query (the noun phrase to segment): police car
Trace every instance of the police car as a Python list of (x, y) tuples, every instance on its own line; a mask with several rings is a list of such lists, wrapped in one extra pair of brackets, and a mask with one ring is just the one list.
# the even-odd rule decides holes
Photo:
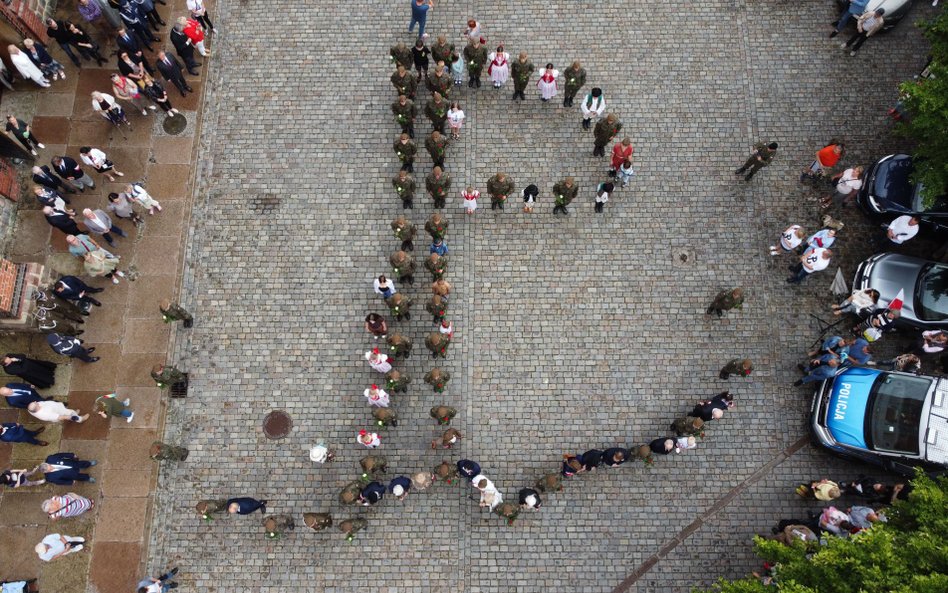
[(811, 407), (811, 431), (820, 445), (839, 455), (883, 466), (886, 470), (913, 476), (917, 466), (932, 474), (948, 473), (948, 379), (858, 367), (847, 367), (822, 383), (814, 395)]

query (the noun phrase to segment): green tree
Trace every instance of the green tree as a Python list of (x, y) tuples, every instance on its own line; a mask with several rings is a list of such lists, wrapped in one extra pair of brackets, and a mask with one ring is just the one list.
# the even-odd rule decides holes
[(913, 489), (907, 500), (898, 502), (886, 512), (889, 523), (876, 523), (872, 528), (850, 538), (826, 536), (826, 546), (797, 542), (792, 547), (760, 536), (755, 538), (755, 550), (758, 556), (775, 567), (773, 585), (769, 587), (753, 576), (731, 582), (722, 580), (704, 593), (771, 593), (778, 591), (789, 593), (945, 593), (948, 589), (948, 477), (941, 477), (937, 481), (920, 474), (912, 483)]
[(930, 205), (935, 198), (948, 192), (948, 11), (942, 10), (936, 19), (919, 23), (931, 45), (931, 77), (905, 82), (900, 85), (900, 93), (906, 110), (910, 115), (910, 119), (899, 126), (901, 132), (917, 141), (915, 155), (918, 159), (914, 180), (924, 185), (923, 199)]

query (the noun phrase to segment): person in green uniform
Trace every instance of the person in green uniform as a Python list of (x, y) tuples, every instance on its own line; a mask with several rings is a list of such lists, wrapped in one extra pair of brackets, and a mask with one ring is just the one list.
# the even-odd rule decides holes
[(390, 48), (390, 57), (394, 65), (400, 65), (409, 70), (413, 64), (413, 60), (410, 48), (403, 42), (399, 42)]
[(440, 213), (437, 212), (430, 215), (425, 224), (425, 231), (434, 239), (444, 239), (450, 224), (448, 219)]
[(619, 120), (617, 114), (611, 113), (604, 118), (597, 122), (594, 128), (594, 147), (593, 156), (597, 156), (604, 157), (604, 151), (605, 147), (618, 133), (622, 128), (622, 124)]
[(727, 380), (732, 373), (743, 377), (751, 374), (753, 370), (752, 362), (748, 359), (732, 359), (720, 370), (719, 377), (724, 380)]
[(535, 69), (534, 65), (529, 60), (526, 52), (520, 52), (518, 59), (511, 64), (511, 74), (514, 84), (514, 92), (511, 100), (521, 99), (519, 100), (525, 100), (524, 92), (531, 76)]
[(450, 339), (446, 335), (439, 332), (430, 332), (425, 339), (425, 344), (431, 353), (433, 358), (446, 358), (446, 351), (450, 343)]
[(487, 49), (480, 38), (471, 38), (463, 51), (463, 55), (466, 62), (469, 74), (469, 81), (468, 86), (471, 88), (480, 88), (481, 85), (480, 80), (482, 70), (487, 61), (488, 55)]
[(437, 421), (439, 425), (450, 425), (451, 420), (456, 416), (457, 412), (454, 408), (444, 405), (438, 405), (440, 406), (435, 406), (430, 409), (430, 416)]
[(690, 416), (685, 416), (677, 418), (671, 425), (670, 428), (675, 432), (677, 436), (698, 436), (702, 434), (704, 422), (702, 419)]
[(416, 146), (407, 133), (402, 133), (398, 139), (396, 139), (393, 145), (393, 150), (402, 164), (401, 171), (413, 172), (413, 163), (417, 150)]
[(397, 414), (390, 408), (380, 408), (376, 407), (372, 409), (372, 414), (377, 426), (384, 427), (392, 426), (393, 427), (397, 426)]
[(384, 456), (378, 455), (367, 455), (360, 460), (360, 465), (363, 471), (364, 478), (370, 478), (375, 479), (378, 474), (386, 473), (387, 467), (387, 460)]
[(446, 198), (451, 186), (451, 178), (449, 174), (443, 171), (441, 167), (436, 165), (425, 179), (427, 192), (433, 199), (435, 208), (441, 208), (445, 207)]
[(405, 66), (398, 64), (396, 71), (390, 78), (390, 80), (399, 95), (404, 95), (410, 99), (414, 99), (416, 92), (418, 81)]
[(194, 508), (204, 521), (210, 521), (214, 519), (214, 515), (227, 515), (227, 499), (205, 499), (199, 501)]
[(760, 142), (754, 145), (754, 150), (742, 166), (738, 169), (734, 171), (734, 175), (740, 175), (746, 172), (745, 181), (750, 181), (754, 174), (764, 167), (769, 165), (772, 161), (778, 148), (777, 142)]
[(510, 502), (503, 502), (494, 509), (494, 513), (505, 519), (508, 525), (512, 525), (520, 513), (520, 505)]
[(451, 378), (451, 373), (441, 368), (437, 367), (430, 370), (424, 377), (424, 381), (431, 386), (436, 393), (442, 393)]
[(163, 322), (168, 323), (175, 321), (183, 321), (183, 328), (191, 328), (193, 325), (193, 316), (185, 309), (176, 303), (172, 303), (169, 299), (164, 299), (159, 302), (159, 309), (163, 317)]
[(566, 177), (565, 179), (557, 183), (553, 187), (553, 192), (555, 204), (553, 212), (554, 215), (560, 212), (564, 214), (568, 214), (567, 206), (575, 199), (578, 193), (578, 186), (576, 185), (573, 177)]
[(563, 489), (562, 482), (562, 476), (558, 473), (550, 473), (537, 480), (535, 484), (535, 488), (542, 493), (551, 492), (558, 492)]
[(416, 265), (413, 257), (405, 251), (399, 250), (390, 255), (389, 261), (392, 267), (394, 275), (399, 281), (407, 283), (409, 285), (413, 285), (413, 276)]
[(437, 61), (434, 69), (429, 72), (426, 81), (427, 88), (433, 93), (439, 94), (444, 98), (449, 100), (449, 94), (453, 84), (453, 80), (448, 69), (445, 65), (446, 61)]
[(434, 323), (440, 323), (444, 318), (447, 312), (448, 305), (448, 301), (439, 295), (432, 295), (426, 303), (425, 307), (426, 311), (432, 315)]
[(367, 524), (367, 520), (360, 518), (355, 518), (342, 521), (339, 525), (339, 529), (346, 537), (347, 541), (353, 541), (355, 537), (356, 533), (366, 528)]
[(410, 312), (410, 308), (412, 304), (412, 299), (400, 293), (396, 293), (385, 300), (393, 317), (398, 321), (411, 319)]
[(577, 93), (586, 83), (586, 71), (581, 66), (580, 62), (576, 60), (564, 71), (565, 87), (563, 106), (568, 107), (573, 106), (573, 101)]
[(353, 505), (357, 503), (363, 486), (362, 482), (358, 480), (354, 480), (345, 485), (343, 489), (340, 491), (339, 498), (340, 503), (347, 505)]
[(736, 308), (741, 308), (744, 301), (744, 296), (743, 289), (738, 287), (730, 290), (723, 290), (719, 292), (709, 306), (706, 312), (709, 315), (713, 313), (719, 317), (723, 316), (724, 312)]
[(386, 340), (389, 354), (396, 359), (406, 359), (410, 357), (412, 346), (411, 340), (406, 336), (396, 332), (394, 332), (389, 334)]
[(449, 484), (453, 484), (453, 479), (455, 475), (455, 466), (446, 461), (443, 461), (433, 469), (433, 474), (438, 480), (443, 481)]
[(435, 43), (430, 46), (430, 52), (435, 63), (443, 62), (445, 64), (451, 64), (451, 57), (454, 52), (455, 48), (454, 44), (448, 43), (445, 35), (439, 35)]
[(425, 267), (430, 273), (433, 281), (440, 280), (444, 276), (448, 264), (448, 260), (447, 256), (442, 256), (436, 253), (431, 253), (424, 263)]
[(503, 209), (508, 196), (514, 191), (514, 183), (504, 172), (498, 172), (487, 181), (486, 187), (491, 199), (491, 206), (492, 210), (499, 208)]
[(303, 513), (303, 520), (305, 526), (315, 531), (320, 531), (329, 527), (332, 526), (332, 517), (330, 513)]
[(410, 375), (394, 369), (385, 374), (386, 386), (387, 390), (393, 393), (398, 393), (407, 391), (407, 387), (411, 381)]
[(391, 103), (391, 110), (394, 116), (395, 121), (401, 126), (401, 131), (408, 134), (410, 138), (414, 138), (414, 129), (413, 125), (417, 112), (417, 108), (412, 100), (408, 99), (406, 95), (399, 95), (395, 102)]
[(157, 364), (152, 369), (151, 376), (159, 388), (163, 388), (177, 384), (182, 382), (187, 383), (188, 377), (187, 373), (181, 371), (172, 365)]
[[(433, 130), (438, 132), (440, 136), (444, 134), (444, 127), (447, 117), (447, 113), (450, 107), (449, 103), (445, 100), (440, 92), (434, 91), (432, 98), (425, 104), (425, 114), (431, 122)], [(439, 161), (433, 153), (432, 158), (436, 164), (443, 166), (443, 150)], [(447, 147), (447, 138), (445, 137), (444, 147)], [(426, 140), (426, 148), (428, 144)]]
[(154, 441), (150, 447), (149, 454), (151, 459), (157, 461), (169, 460), (170, 461), (185, 461), (189, 455), (189, 451), (184, 447), (166, 444), (160, 441)]
[(265, 536), (269, 539), (278, 539), (284, 536), (286, 532), (295, 529), (295, 523), (291, 515), (283, 514), (267, 516), (262, 522), (264, 528)]
[(449, 140), (447, 136), (443, 136), (438, 130), (434, 130), (425, 141), (425, 147), (429, 154), (435, 166), (440, 168), (444, 168), (444, 161)]
[[(413, 240), (416, 234), (417, 230), (416, 226), (404, 216), (400, 215), (393, 220), (390, 226), (393, 232), (394, 237), (402, 241), (401, 245), (401, 249), (405, 251), (413, 251)], [(414, 191), (414, 179), (411, 180), (412, 194)]]

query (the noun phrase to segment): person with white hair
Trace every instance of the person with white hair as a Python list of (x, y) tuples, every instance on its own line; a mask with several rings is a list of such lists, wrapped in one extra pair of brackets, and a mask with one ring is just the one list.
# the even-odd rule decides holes
[(62, 518), (76, 517), (94, 508), (94, 501), (73, 492), (69, 492), (64, 495), (58, 496), (54, 496), (44, 501), (41, 506), (43, 511), (48, 515), (49, 519), (53, 521)]
[(11, 62), (23, 78), (31, 80), (41, 87), (46, 88), (51, 86), (50, 82), (46, 78), (41, 70), (32, 62), (28, 56), (15, 45), (9, 45), (8, 50)]
[(389, 492), (399, 500), (403, 500), (408, 494), (412, 486), (412, 482), (409, 477), (402, 475), (392, 479), (389, 484)]
[(41, 560), (48, 562), (69, 554), (83, 550), (84, 538), (78, 537), (64, 536), (58, 533), (46, 535), (40, 543), (35, 546), (35, 551)]
[(77, 410), (69, 409), (61, 402), (53, 400), (46, 400), (48, 401), (33, 402), (28, 405), (27, 409), (30, 414), (37, 419), (44, 422), (59, 423), (70, 421), (77, 423), (81, 423), (88, 419), (89, 414), (82, 414)]

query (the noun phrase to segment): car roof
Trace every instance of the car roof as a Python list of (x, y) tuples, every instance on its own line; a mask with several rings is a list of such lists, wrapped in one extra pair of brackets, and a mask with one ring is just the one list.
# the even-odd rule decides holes
[(936, 385), (928, 417), (928, 427), (924, 436), (925, 448), (926, 452), (925, 457), (929, 461), (943, 465), (948, 465), (948, 381), (939, 380)]

